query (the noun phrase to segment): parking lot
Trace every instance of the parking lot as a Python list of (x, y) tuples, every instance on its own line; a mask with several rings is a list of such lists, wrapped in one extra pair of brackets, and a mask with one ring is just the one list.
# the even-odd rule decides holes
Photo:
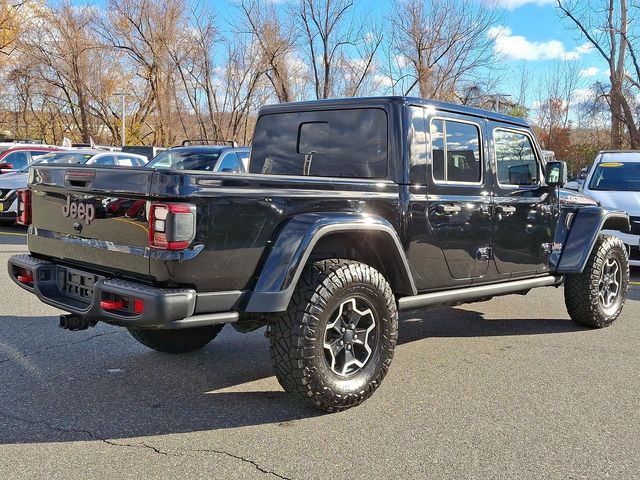
[[(455, 308), (441, 308), (402, 316), (399, 344), (391, 371), (374, 397), (358, 408), (326, 416), (292, 402), (281, 389), (271, 371), (267, 340), (261, 330), (245, 336), (229, 327), (201, 352), (180, 356), (163, 355), (141, 347), (125, 330), (101, 324), (83, 332), (67, 332), (58, 328), (58, 310), (41, 304), (11, 283), (3, 269), (0, 280), (0, 478), (287, 478), (293, 479), (348, 478), (636, 478), (640, 469), (640, 405), (640, 322), (640, 271), (633, 272), (634, 281), (623, 314), (612, 327), (597, 331), (580, 328), (567, 317), (560, 288), (536, 289), (526, 296), (508, 296)], [(4, 267), (10, 254), (26, 251), (24, 231), (16, 227), (0, 227), (0, 264)]]

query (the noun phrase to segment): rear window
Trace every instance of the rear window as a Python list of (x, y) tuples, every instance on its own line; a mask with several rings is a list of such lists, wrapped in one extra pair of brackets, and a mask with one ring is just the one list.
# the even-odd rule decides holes
[(320, 111), (270, 114), (261, 116), (257, 122), (251, 153), (250, 172), (261, 174), (298, 175), (362, 178), (386, 178), (388, 149), (386, 112), (380, 109), (347, 109), (341, 110)]
[(62, 153), (51, 153), (44, 155), (40, 157), (41, 163), (46, 164), (83, 164), (87, 162), (93, 155), (88, 153), (74, 153), (64, 152)]
[(159, 154), (145, 166), (149, 168), (164, 169), (187, 170), (213, 171), (220, 154), (218, 151), (178, 149), (174, 150), (169, 149)]

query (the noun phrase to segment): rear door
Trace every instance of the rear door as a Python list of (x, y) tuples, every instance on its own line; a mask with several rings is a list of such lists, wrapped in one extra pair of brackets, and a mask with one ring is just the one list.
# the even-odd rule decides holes
[(527, 130), (490, 122), (490, 127), (493, 147), (492, 158), (496, 172), (494, 188), (495, 196), (494, 219), (494, 256), (497, 269), (500, 274), (527, 275), (548, 270), (549, 247), (554, 239), (558, 211), (555, 198), (543, 181), (543, 164), (540, 152), (531, 133)]
[(455, 114), (443, 113), (428, 118), (428, 128), (430, 133), (431, 167), (427, 177), (428, 222), (436, 240), (444, 255), (451, 277), (457, 280), (471, 279), (483, 276), (487, 270), (491, 254), (492, 232), (490, 188), (493, 180), (487, 162), (487, 148), (483, 141), (484, 120), (480, 119), (475, 120)]
[(83, 264), (106, 271), (116, 271), (146, 277), (149, 273), (149, 258), (144, 254), (148, 243), (148, 224), (146, 216), (146, 201), (153, 170), (134, 168), (121, 168), (72, 166), (34, 165), (31, 185), (32, 195), (32, 222), (28, 241), (31, 252), (56, 258), (70, 263)]

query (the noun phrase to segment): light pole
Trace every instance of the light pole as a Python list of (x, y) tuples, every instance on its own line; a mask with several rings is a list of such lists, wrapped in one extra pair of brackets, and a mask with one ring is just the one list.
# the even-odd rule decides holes
[(507, 94), (505, 94), (497, 93), (493, 95), (494, 99), (494, 107), (496, 112), (500, 113), (500, 98), (509, 98), (513, 95)]
[(125, 98), (127, 94), (126, 92), (118, 92), (113, 94), (115, 95), (113, 96), (120, 96), (121, 98), (122, 113), (121, 114), (121, 143), (123, 147), (126, 145), (126, 141), (125, 136), (126, 135), (125, 124), (126, 113), (125, 108)]

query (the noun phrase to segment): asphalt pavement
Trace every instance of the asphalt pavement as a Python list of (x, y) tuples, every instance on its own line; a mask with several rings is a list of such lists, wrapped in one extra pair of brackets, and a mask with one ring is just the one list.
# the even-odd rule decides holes
[(261, 331), (243, 335), (228, 327), (202, 351), (177, 357), (156, 353), (138, 344), (125, 330), (101, 324), (83, 332), (66, 332), (57, 327), (59, 310), (43, 305), (10, 281), (3, 266), (11, 254), (26, 251), (23, 229), (0, 226), (0, 479), (193, 478), (381, 479), (385, 478), (526, 479), (638, 478), (640, 470), (640, 347), (640, 271), (634, 271), (634, 281), (623, 313), (614, 325), (602, 330), (585, 330), (568, 319), (561, 288), (536, 289), (526, 296), (508, 296), (455, 308), (441, 308), (401, 316), (400, 340), (391, 370), (376, 394), (360, 407), (337, 414), (320, 414), (291, 400), (281, 389), (271, 371), (267, 340)]

